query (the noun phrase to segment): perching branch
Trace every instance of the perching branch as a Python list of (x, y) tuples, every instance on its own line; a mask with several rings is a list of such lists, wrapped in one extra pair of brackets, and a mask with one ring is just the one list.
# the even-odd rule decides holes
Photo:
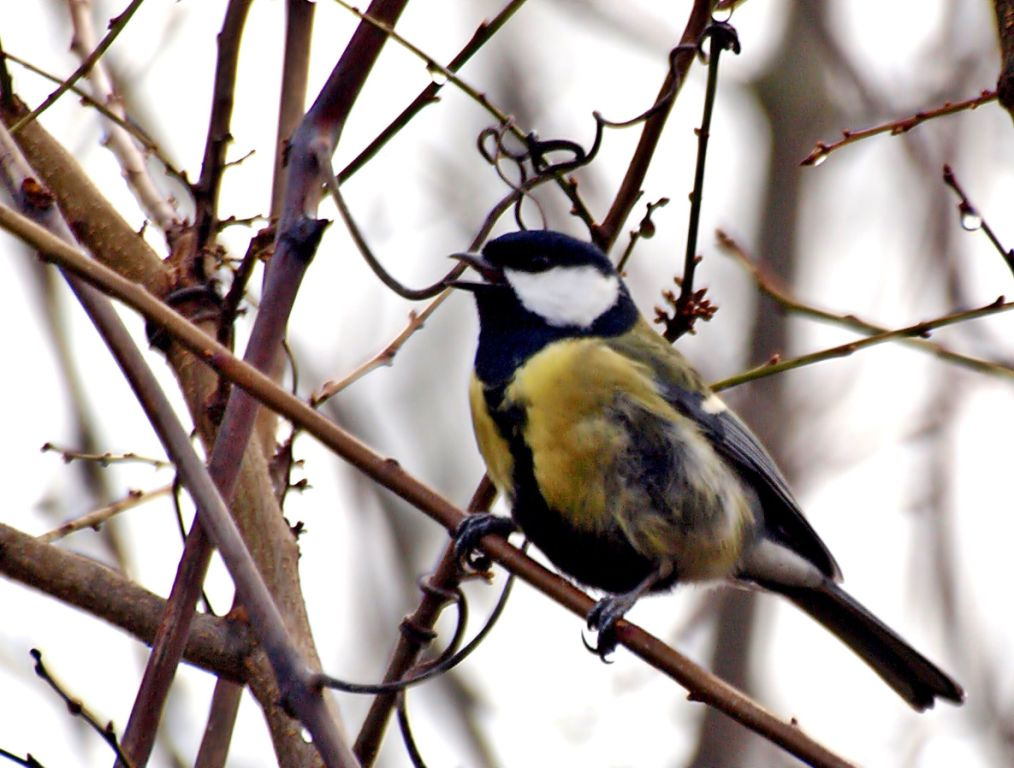
[[(162, 310), (161, 319), (174, 318), (165, 325), (177, 340), (248, 392), (255, 392), (264, 403), (320, 440), (343, 459), (453, 532), (464, 516), (454, 505), (407, 473), (400, 465), (379, 455), (306, 404), (276, 385), (270, 378), (231, 355), (229, 351), (170, 310)], [(633, 624), (624, 621), (617, 624), (618, 640), (642, 659), (690, 690), (693, 698), (708, 703), (802, 759), (819, 766), (846, 766), (850, 765), (805, 735), (796, 725), (779, 720), (740, 693)], [(82, 275), (87, 275), (117, 288), (117, 295), (128, 298), (132, 307), (147, 314), (153, 306), (164, 306), (111, 271), (97, 265), (32, 224), (0, 207), (0, 226), (31, 242), (49, 257)], [(482, 540), (482, 548), (491, 558), (584, 620), (595, 601), (497, 536)]]
[[(202, 515), (201, 519), (221, 552), (260, 641), (260, 645), (274, 669), (281, 698), (297, 714), (315, 738), (315, 745), (328, 766), (352, 766), (356, 762), (342, 757), (349, 752), (319, 690), (311, 687), (310, 667), (291, 640), (281, 614), (273, 600), (202, 460), (198, 457), (172, 407), (109, 299), (95, 288), (70, 273), (65, 273), (71, 288), (116, 361)], [(44, 233), (63, 248), (85, 258), (73, 245), (73, 236), (52, 201), (52, 197), (39, 184), (6, 129), (0, 128), (0, 175), (12, 198), (39, 223), (5, 209), (25, 225)], [(146, 764), (156, 728), (148, 726), (140, 740), (130, 738), (130, 721), (121, 745), (137, 767)], [(190, 620), (179, 636), (175, 657), (179, 660), (190, 625)], [(158, 692), (166, 690), (168, 682), (156, 679), (151, 690)], [(140, 720), (158, 719), (158, 710), (141, 712)], [(136, 707), (131, 722), (138, 722)]]

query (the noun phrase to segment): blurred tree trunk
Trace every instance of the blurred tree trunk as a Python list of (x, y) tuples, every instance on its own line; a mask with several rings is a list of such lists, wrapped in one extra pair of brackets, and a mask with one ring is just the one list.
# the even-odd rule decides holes
[[(756, 257), (789, 286), (793, 282), (797, 257), (797, 235), (801, 196), (800, 159), (805, 156), (831, 109), (822, 75), (823, 52), (813, 32), (825, 23), (826, 7), (822, 2), (792, 4), (779, 54), (755, 84), (755, 92), (769, 122), (771, 139), (768, 178), (763, 203)], [(757, 692), (751, 676), (750, 654), (759, 606), (754, 595), (728, 589), (716, 607), (717, 630), (710, 668), (723, 679), (752, 695)], [(772, 376), (737, 390), (737, 409), (760, 436), (792, 484), (799, 468), (793, 465), (791, 445), (798, 408), (787, 405), (783, 376)], [(750, 764), (758, 749), (769, 747), (739, 725), (710, 707), (702, 720), (697, 751), (689, 763), (692, 768), (709, 768)], [(785, 353), (788, 340), (785, 316), (770, 299), (758, 296), (750, 333), (748, 366), (760, 363), (775, 353)]]

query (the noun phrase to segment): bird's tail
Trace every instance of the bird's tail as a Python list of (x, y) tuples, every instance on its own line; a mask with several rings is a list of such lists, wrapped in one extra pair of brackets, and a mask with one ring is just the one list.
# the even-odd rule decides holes
[(765, 588), (783, 595), (837, 636), (859, 656), (889, 685), (916, 710), (921, 711), (932, 707), (937, 697), (961, 704), (965, 695), (963, 689), (943, 671), (908, 644), (898, 635), (831, 580), (827, 579), (819, 588), (810, 588), (764, 583)]

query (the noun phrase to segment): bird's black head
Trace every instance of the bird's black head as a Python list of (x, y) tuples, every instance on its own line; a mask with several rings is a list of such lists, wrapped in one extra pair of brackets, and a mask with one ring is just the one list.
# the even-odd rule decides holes
[(514, 232), (499, 237), (487, 243), (481, 252), (485, 260), (496, 267), (534, 274), (543, 273), (555, 268), (572, 268), (591, 267), (604, 276), (616, 275), (616, 270), (605, 254), (595, 245), (555, 231), (539, 230)]
[(457, 281), (452, 285), (473, 292), (477, 303), (481, 327), (476, 369), (480, 379), (489, 383), (502, 381), (512, 375), (515, 368), (548, 344), (561, 339), (584, 336), (614, 336), (629, 330), (639, 316), (624, 284), (606, 255), (596, 246), (561, 233), (549, 231), (521, 231), (502, 236), (487, 243), (480, 254), (461, 254), (456, 257), (472, 266), (485, 280), (481, 283)]

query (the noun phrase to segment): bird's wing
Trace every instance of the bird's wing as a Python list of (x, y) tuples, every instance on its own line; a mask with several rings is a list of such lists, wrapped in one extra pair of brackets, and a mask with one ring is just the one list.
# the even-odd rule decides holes
[(813, 563), (827, 576), (835, 580), (840, 579), (840, 569), (826, 546), (804, 516), (775, 462), (746, 425), (713, 394), (685, 390), (676, 385), (662, 384), (663, 396), (679, 411), (695, 421), (715, 448), (752, 486), (759, 496), (767, 527), (781, 542)]
[(803, 515), (784, 478), (771, 457), (746, 425), (696, 378), (696, 374), (681, 358), (680, 354), (648, 327), (651, 335), (639, 334), (631, 341), (622, 341), (619, 336), (613, 346), (622, 354), (635, 358), (653, 370), (660, 393), (678, 411), (694, 421), (719, 454), (752, 486), (759, 496), (767, 528), (776, 539), (811, 562), (828, 577), (836, 581), (841, 579), (840, 569), (828, 549)]

